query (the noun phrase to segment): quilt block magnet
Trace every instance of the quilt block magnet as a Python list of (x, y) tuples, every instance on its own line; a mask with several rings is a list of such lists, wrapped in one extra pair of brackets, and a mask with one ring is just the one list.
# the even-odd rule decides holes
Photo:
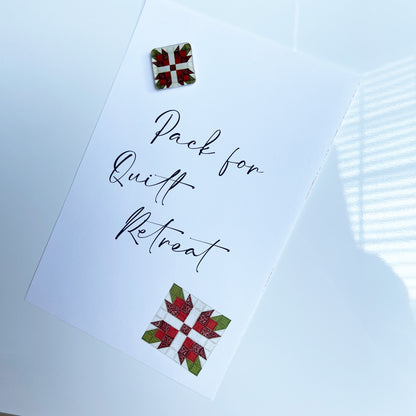
[(158, 89), (164, 89), (171, 88), (193, 84), (195, 81), (195, 77), (192, 50), (190, 43), (182, 43), (158, 48), (154, 48), (151, 52), (151, 57), (155, 86)]

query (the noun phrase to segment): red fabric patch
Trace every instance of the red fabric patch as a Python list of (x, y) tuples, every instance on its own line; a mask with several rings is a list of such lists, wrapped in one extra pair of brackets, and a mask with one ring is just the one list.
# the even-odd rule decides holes
[(197, 332), (201, 332), (201, 330), (205, 327), (201, 324), (202, 323), (196, 322), (193, 327), (193, 329), (197, 331)]
[(165, 299), (165, 303), (167, 308), (167, 310), (171, 315), (176, 316), (177, 316), (180, 310), (176, 305), (174, 305)]
[(162, 49), (161, 53), (156, 57), (156, 62), (154, 62), (154, 65), (158, 67), (161, 67), (169, 65), (169, 58), (168, 53), (164, 50)]
[(159, 346), (158, 349), (169, 347), (172, 344), (173, 340), (174, 339), (166, 334), (165, 335), (162, 340), (162, 341)]
[(165, 334), (162, 330), (158, 329), (155, 335), (155, 337), (159, 339), (160, 340), (162, 340), (164, 338)]
[(195, 361), (198, 356), (197, 354), (192, 351), (189, 351), (186, 357), (188, 359), (193, 362)]
[(182, 345), (178, 352), (178, 356), (181, 364), (182, 364), (186, 357), (189, 351), (189, 349), (183, 345)]
[(177, 316), (177, 318), (181, 320), (181, 321), (185, 321), (188, 315), (185, 312), (181, 311), (180, 311)]
[(172, 72), (165, 72), (163, 73), (159, 73), (156, 78), (158, 81), (159, 79), (160, 84), (165, 85), (168, 87), (172, 84), (171, 73)]
[(189, 325), (183, 324), (180, 330), (180, 331), (186, 335), (188, 335), (191, 330), (191, 327), (187, 326)]
[(212, 319), (209, 319), (208, 323), (206, 325), (209, 329), (214, 330), (218, 323)]
[(212, 310), (210, 311), (206, 311), (202, 312), (197, 320), (200, 323), (205, 326), (208, 322), (212, 313), (215, 312)]
[(191, 351), (195, 352), (196, 354), (200, 355), (201, 350), (203, 350), (203, 347), (202, 346), (195, 342), (191, 348)]
[(190, 69), (184, 69), (182, 70), (177, 70), (176, 72), (178, 81), (182, 86), (184, 82), (184, 81), (188, 81), (190, 78), (190, 74), (194, 74), (193, 73)]
[(174, 305), (178, 306), (179, 308), (183, 308), (182, 307), (185, 303), (185, 301), (179, 297), (177, 297), (174, 302)]
[(202, 335), (209, 339), (216, 338), (221, 336), (207, 327), (205, 327), (200, 331), (201, 335)]
[(203, 347), (197, 343), (193, 343), (195, 344), (191, 347), (191, 351), (205, 359), (206, 359), (205, 351)]
[(172, 327), (171, 326), (167, 332), (167, 336), (168, 335), (173, 338), (177, 335), (178, 331), (176, 328)]
[(195, 342), (191, 339), (188, 337), (187, 337), (184, 342), (183, 345), (184, 346), (189, 349), (193, 346)]
[(179, 50), (179, 47), (177, 47), (174, 52), (175, 62), (176, 64), (188, 62), (191, 57), (191, 55), (187, 56), (187, 52), (184, 50)]
[(185, 304), (181, 308), (184, 313), (189, 314), (193, 308), (193, 304), (192, 301), (190, 294), (186, 300)]
[(162, 320), (163, 321), (159, 321), (151, 322), (151, 324), (156, 326), (156, 327), (160, 329), (164, 332), (166, 333), (169, 330), (170, 326), (168, 323)]

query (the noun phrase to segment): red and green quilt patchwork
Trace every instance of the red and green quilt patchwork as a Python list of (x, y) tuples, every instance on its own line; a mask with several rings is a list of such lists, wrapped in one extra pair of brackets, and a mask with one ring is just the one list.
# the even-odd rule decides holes
[(231, 320), (210, 307), (194, 296), (183, 290), (180, 286), (173, 284), (165, 299), (148, 328), (141, 338), (193, 374), (197, 376), (223, 335)]
[(188, 42), (159, 48), (156, 48), (151, 51), (151, 58), (155, 85), (157, 89), (173, 88), (176, 87), (191, 84), (195, 82), (195, 77), (191, 45)]

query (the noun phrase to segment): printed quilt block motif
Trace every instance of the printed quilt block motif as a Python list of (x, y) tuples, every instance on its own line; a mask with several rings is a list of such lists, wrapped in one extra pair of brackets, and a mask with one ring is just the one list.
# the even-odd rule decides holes
[(231, 320), (210, 307), (194, 296), (185, 291), (174, 283), (148, 328), (141, 338), (193, 374), (197, 376), (219, 341), (229, 324)]
[(195, 82), (195, 78), (193, 60), (191, 45), (188, 43), (183, 43), (179, 44), (173, 45), (153, 49), (151, 52), (152, 65), (155, 85), (157, 89), (171, 88), (191, 84)]

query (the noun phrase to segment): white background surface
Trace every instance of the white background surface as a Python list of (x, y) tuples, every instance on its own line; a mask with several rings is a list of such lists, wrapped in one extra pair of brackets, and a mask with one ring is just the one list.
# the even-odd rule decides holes
[[(406, 281), (396, 267), (367, 252), (356, 241), (345, 191), (339, 152), (336, 147), (319, 179), (270, 285), (225, 378), (215, 401), (210, 402), (132, 359), (26, 303), (24, 296), (116, 73), (142, 5), (142, 1), (74, 1), (70, 3), (50, 1), (7, 1), (0, 3), (0, 67), (1, 211), (0, 330), (0, 410), (25, 415), (99, 415), (160, 413), (178, 415), (240, 415), (263, 411), (288, 415), (414, 415), (416, 411), (415, 394), (415, 327), (408, 296), (413, 263), (407, 259), (409, 274)], [(298, 20), (294, 2), (227, 2), (213, 1), (198, 5), (198, 9), (292, 46), (295, 38), (298, 49), (362, 72), (375, 70), (386, 64), (413, 58), (416, 7), (411, 1), (383, 2), (349, 1), (298, 2)], [(415, 238), (414, 215), (415, 206), (410, 198), (408, 222), (402, 228), (408, 232), (400, 241), (408, 243), (411, 252)], [(413, 120), (414, 105), (397, 114)], [(410, 158), (409, 177), (415, 174), (414, 160)], [(415, 136), (411, 130), (409, 141), (413, 144)], [(378, 125), (382, 127), (385, 119), (381, 117)]]

